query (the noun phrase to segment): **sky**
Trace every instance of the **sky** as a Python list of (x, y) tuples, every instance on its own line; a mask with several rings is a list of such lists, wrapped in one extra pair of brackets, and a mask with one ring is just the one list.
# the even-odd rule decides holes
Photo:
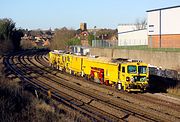
[(81, 22), (87, 23), (88, 28), (92, 28), (95, 26), (98, 28), (110, 28), (114, 29), (117, 28), (118, 24), (130, 24), (135, 23), (136, 20), (139, 19), (147, 18), (147, 14), (146, 11), (154, 9), (175, 6), (180, 5), (180, 0), (0, 0), (0, 19), (5, 18), (11, 18), (16, 24), (16, 28), (33, 29), (47, 29), (51, 28), (52, 29), (66, 27), (76, 29), (78, 29)]

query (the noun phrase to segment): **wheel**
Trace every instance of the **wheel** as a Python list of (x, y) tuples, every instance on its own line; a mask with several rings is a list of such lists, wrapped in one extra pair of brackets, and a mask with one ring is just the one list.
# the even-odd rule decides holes
[(105, 85), (108, 86), (109, 86), (109, 81), (107, 80), (105, 80)]
[(119, 90), (123, 90), (123, 88), (122, 83), (118, 83), (117, 86), (118, 91)]
[(62, 71), (62, 69), (63, 68), (59, 67), (59, 70)]
[(84, 72), (82, 70), (81, 75), (81, 77), (84, 77)]

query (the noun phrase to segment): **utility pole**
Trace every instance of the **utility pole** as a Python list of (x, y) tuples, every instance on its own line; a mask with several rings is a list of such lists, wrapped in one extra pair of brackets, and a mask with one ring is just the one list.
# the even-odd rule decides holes
[(160, 25), (159, 29), (160, 27), (159, 34), (160, 32), (159, 41), (159, 48), (163, 47), (162, 46), (162, 36), (161, 38), (162, 34), (161, 30), (162, 31), (161, 29), (162, 27), (161, 16), (161, 11), (160, 9), (159, 16), (160, 16), (159, 19), (159, 27)]
[(94, 26), (94, 41), (95, 39), (94, 43), (95, 42), (94, 46), (96, 46), (96, 26)]
[(96, 41), (96, 26), (94, 26), (94, 38)]

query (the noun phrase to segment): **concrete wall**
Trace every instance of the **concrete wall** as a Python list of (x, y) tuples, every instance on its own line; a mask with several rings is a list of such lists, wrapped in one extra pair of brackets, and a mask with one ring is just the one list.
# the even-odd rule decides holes
[(149, 51), (133, 50), (111, 49), (95, 48), (91, 48), (90, 50), (90, 54), (92, 55), (96, 55), (108, 57), (119, 57), (123, 58), (138, 59), (142, 60), (147, 63), (150, 64), (158, 66), (160, 66), (164, 69), (169, 69), (178, 70), (179, 72), (180, 68), (180, 52), (161, 52)]

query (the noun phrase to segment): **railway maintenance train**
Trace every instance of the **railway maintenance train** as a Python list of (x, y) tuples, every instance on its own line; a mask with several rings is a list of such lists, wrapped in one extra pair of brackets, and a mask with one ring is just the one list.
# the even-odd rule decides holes
[(97, 57), (83, 56), (62, 52), (64, 51), (53, 51), (49, 52), (49, 61), (50, 65), (62, 71), (64, 71), (73, 75), (85, 77), (87, 79), (92, 80), (99, 83), (108, 85), (113, 86), (120, 90), (129, 91), (127, 92), (134, 91), (145, 91), (148, 86), (148, 81), (149, 75), (148, 70), (148, 66), (147, 64), (137, 60), (131, 60), (119, 58), (115, 59), (112, 59), (104, 57)]

